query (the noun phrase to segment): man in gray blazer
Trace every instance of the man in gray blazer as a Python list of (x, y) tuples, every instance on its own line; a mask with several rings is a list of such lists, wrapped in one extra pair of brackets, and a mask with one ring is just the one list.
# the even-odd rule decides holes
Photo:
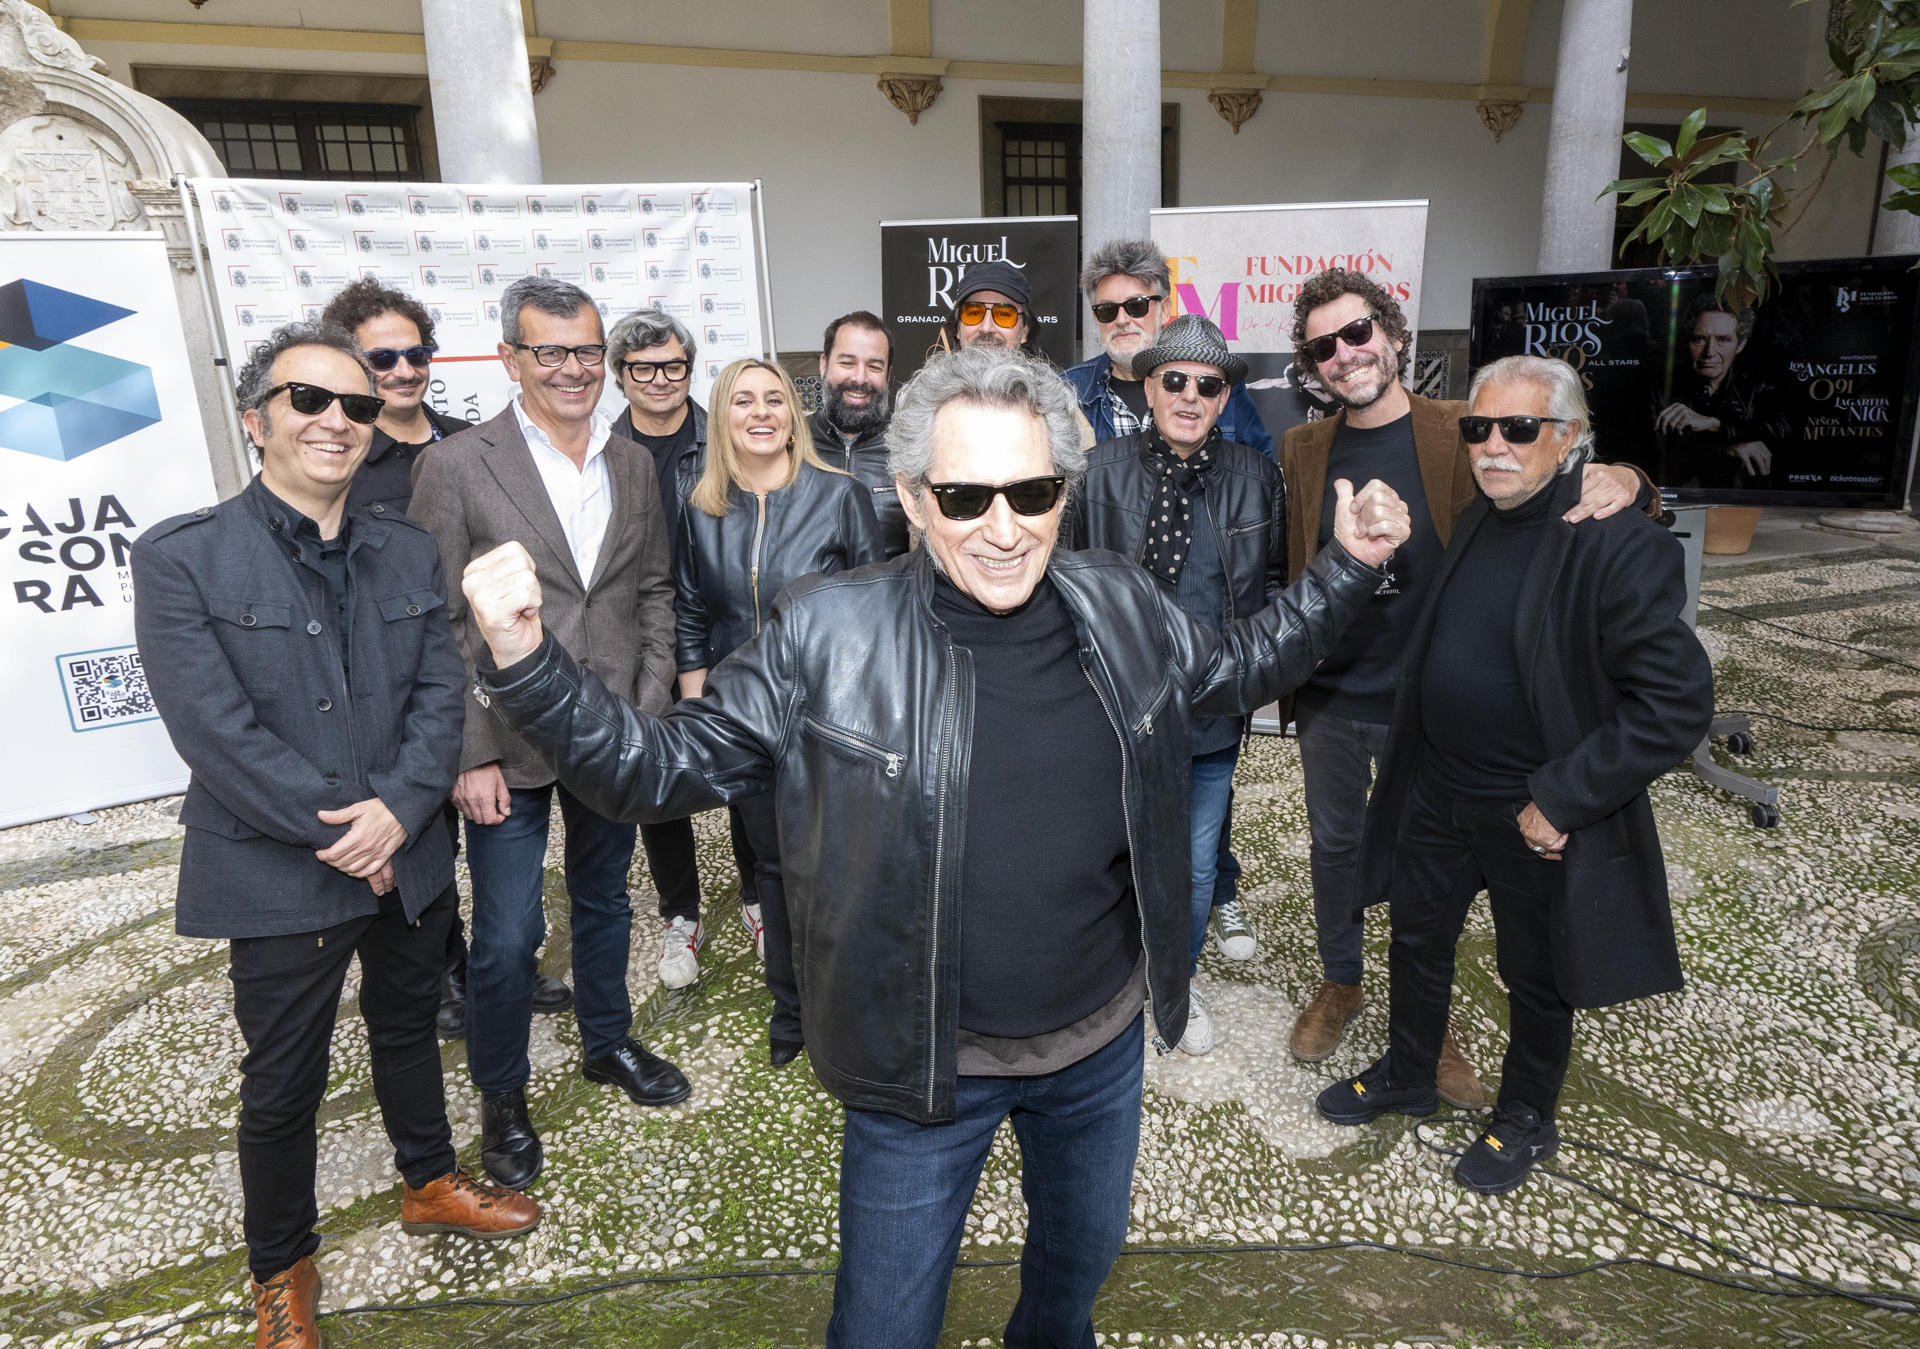
[[(596, 410), (604, 380), (605, 341), (600, 316), (587, 293), (570, 284), (536, 276), (515, 281), (502, 296), (499, 356), (518, 389), (500, 415), (427, 451), (416, 465), (410, 514), (433, 534), (449, 571), (509, 540), (523, 544), (552, 579), (553, 624), (610, 686), (645, 712), (662, 712), (671, 702), (673, 610), (666, 531), (654, 466), (644, 449), (617, 434)], [(536, 950), (546, 936), (541, 877), (556, 777), (533, 749), (469, 700), (454, 803), (465, 818), (473, 900), (467, 1035), (470, 1076), (483, 1099), (483, 1164), (499, 1183), (520, 1189), (540, 1174), (544, 1154), (525, 1101)], [(633, 1010), (626, 982), (632, 911), (626, 881), (635, 850), (635, 827), (599, 817), (560, 786), (575, 998), (587, 1079), (619, 1085), (639, 1105), (667, 1105), (690, 1094), (685, 1076), (629, 1037)], [(461, 597), (448, 601), (454, 631), (469, 668), (485, 646)]]

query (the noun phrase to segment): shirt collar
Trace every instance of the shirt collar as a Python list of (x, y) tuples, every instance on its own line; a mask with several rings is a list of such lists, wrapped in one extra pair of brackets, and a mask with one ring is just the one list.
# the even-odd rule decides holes
[[(523, 435), (528, 442), (559, 453), (548, 434), (529, 419), (524, 410), (521, 393), (516, 388), (509, 403)], [(607, 441), (613, 429), (613, 419), (600, 407), (596, 406), (590, 423), (589, 442), (586, 458), (590, 461), (605, 449)]]

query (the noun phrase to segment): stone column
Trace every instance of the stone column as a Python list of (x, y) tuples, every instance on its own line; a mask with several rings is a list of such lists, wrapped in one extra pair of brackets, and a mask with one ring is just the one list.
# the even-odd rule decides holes
[(452, 183), (539, 183), (543, 181), (523, 18), (519, 0), (421, 0), (428, 70), (442, 180)]
[(1632, 11), (1631, 0), (1566, 0), (1560, 31), (1543, 196), (1538, 270), (1544, 273), (1593, 271), (1611, 268), (1615, 200), (1597, 196), (1607, 183), (1619, 176)]
[[(1159, 0), (1084, 0), (1082, 148), (1083, 176), (1080, 219), (1082, 257), (1110, 239), (1150, 237), (1149, 212), (1160, 204), (1160, 151), (1161, 53)], [(1097, 339), (1089, 323), (1085, 355), (1098, 350)]]

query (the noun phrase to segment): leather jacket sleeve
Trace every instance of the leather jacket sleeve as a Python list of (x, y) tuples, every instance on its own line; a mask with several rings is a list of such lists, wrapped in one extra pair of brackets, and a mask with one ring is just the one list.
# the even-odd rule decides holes
[(673, 549), (675, 655), (677, 668), (681, 672), (705, 668), (709, 665), (711, 619), (699, 581), (698, 549), (694, 536), (694, 514), (699, 509), (683, 498), (679, 538)]
[(1267, 546), (1267, 569), (1264, 581), (1264, 602), (1270, 606), (1279, 600), (1287, 585), (1288, 553), (1286, 487), (1284, 477), (1276, 472)]

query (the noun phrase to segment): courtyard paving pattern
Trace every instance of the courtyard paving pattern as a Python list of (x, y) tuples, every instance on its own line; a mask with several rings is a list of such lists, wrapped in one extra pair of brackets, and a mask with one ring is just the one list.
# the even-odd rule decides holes
[[(1502, 1198), (1466, 1193), (1449, 1172), (1474, 1125), (1459, 1115), (1341, 1130), (1316, 1119), (1313, 1093), (1377, 1054), (1385, 1033), (1384, 922), (1369, 922), (1370, 1002), (1334, 1058), (1309, 1070), (1286, 1056), (1286, 1032), (1315, 975), (1299, 760), (1293, 742), (1259, 738), (1240, 766), (1235, 833), (1259, 955), (1240, 965), (1208, 952), (1200, 973), (1220, 1039), (1207, 1058), (1147, 1055), (1144, 1129), (1128, 1243), (1096, 1318), (1107, 1345), (1913, 1345), (1920, 1342), (1920, 681), (1920, 561), (1889, 548), (1711, 569), (1700, 628), (1715, 662), (1720, 708), (1762, 711), (1745, 769), (1781, 787), (1780, 828), (1753, 829), (1743, 806), (1677, 771), (1654, 785), (1689, 985), (1679, 993), (1579, 1017), (1553, 1172)], [(778, 1070), (766, 1063), (764, 991), (737, 913), (721, 816), (699, 821), (711, 938), (697, 985), (674, 993), (657, 987), (655, 922), (638, 921), (631, 975), (644, 1042), (679, 1063), (696, 1085), (688, 1103), (648, 1112), (579, 1077), (577, 1032), (567, 1017), (536, 1019), (530, 1101), (548, 1150), (542, 1226), (526, 1240), (490, 1245), (405, 1236), (350, 981), (321, 1126), (323, 1329), (331, 1346), (816, 1344), (830, 1304), (839, 1113), (802, 1061)], [(180, 833), (174, 799), (0, 832), (0, 1294), (0, 1349), (250, 1344), (233, 1129), (240, 1080), (223, 945), (176, 938), (170, 912)], [(1015, 1295), (1023, 1210), (1010, 1136), (1002, 1132), (969, 1220), (948, 1319), (951, 1343), (994, 1344)], [(1497, 1078), (1505, 1015), (1485, 905), (1477, 903), (1461, 948), (1455, 1028), (1485, 1078)], [(443, 1055), (457, 1144), (477, 1167), (478, 1110), (458, 1042)], [(548, 970), (567, 970), (565, 906), (550, 868)], [(635, 871), (636, 911), (652, 913), (643, 866)]]

